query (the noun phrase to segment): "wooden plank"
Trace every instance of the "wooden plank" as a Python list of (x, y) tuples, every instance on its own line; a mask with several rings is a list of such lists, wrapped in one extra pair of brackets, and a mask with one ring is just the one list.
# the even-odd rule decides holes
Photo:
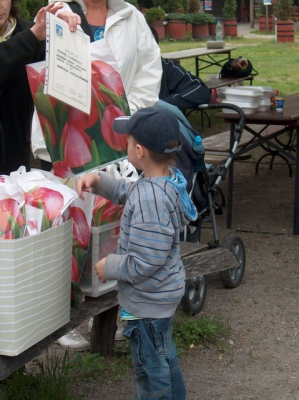
[(180, 243), (180, 248), (181, 258), (183, 258), (189, 255), (194, 254), (208, 250), (208, 245), (206, 244), (195, 243), (182, 241)]
[[(206, 152), (205, 155), (204, 159), (205, 163), (209, 164), (220, 165), (224, 164), (226, 162), (229, 155), (229, 153), (216, 154), (218, 153), (216, 152), (210, 152), (212, 153)], [(251, 154), (246, 153), (248, 154), (243, 154), (239, 156), (234, 158), (235, 161), (247, 160), (251, 159)]]
[(217, 272), (227, 269), (232, 268), (239, 267), (239, 262), (234, 254), (228, 250), (223, 248), (215, 248), (201, 253), (197, 253), (183, 258), (183, 263), (185, 267), (186, 271), (186, 278), (189, 279), (195, 278), (199, 276)]
[(161, 53), (161, 57), (168, 59), (177, 60), (195, 57), (197, 57), (216, 54), (228, 54), (237, 47), (229, 46), (224, 47), (226, 48), (216, 49), (199, 48), (182, 50), (177, 51)]
[[(230, 132), (229, 130), (204, 138), (203, 139), (203, 143), (206, 151), (223, 152), (229, 152), (230, 148)], [(241, 137), (238, 148), (244, 147), (250, 143), (258, 140), (249, 132), (244, 130)], [(269, 125), (261, 134), (261, 136), (266, 138), (272, 134), (280, 129), (279, 126)], [(253, 126), (249, 125), (247, 126), (253, 128), (257, 131), (261, 130), (265, 125), (257, 125)]]
[(204, 160), (205, 163), (208, 164), (220, 165), (225, 164), (226, 161), (228, 157), (228, 153), (227, 155), (218, 155), (205, 153)]
[(255, 76), (249, 75), (247, 77), (231, 78), (213, 78), (206, 81), (205, 82), (205, 83), (210, 90), (225, 87), (235, 86), (237, 84), (242, 85), (244, 81), (250, 81), (250, 85), (252, 85), (252, 82)]

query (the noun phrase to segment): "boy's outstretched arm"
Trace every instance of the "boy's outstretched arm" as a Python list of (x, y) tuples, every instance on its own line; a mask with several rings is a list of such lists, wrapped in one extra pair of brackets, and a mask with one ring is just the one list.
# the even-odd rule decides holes
[(87, 190), (89, 191), (93, 189), (97, 188), (98, 185), (100, 180), (100, 175), (92, 173), (84, 175), (84, 176), (79, 178), (76, 182), (76, 189), (78, 194), (81, 199), (85, 199), (84, 198), (83, 192)]

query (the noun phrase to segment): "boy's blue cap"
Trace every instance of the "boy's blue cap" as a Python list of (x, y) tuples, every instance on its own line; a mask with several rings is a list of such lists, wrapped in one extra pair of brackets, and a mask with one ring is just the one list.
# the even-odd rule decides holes
[[(113, 125), (113, 129), (116, 133), (132, 135), (136, 141), (150, 150), (157, 153), (170, 153), (180, 151), (182, 147), (180, 139), (180, 127), (177, 119), (170, 111), (154, 106), (148, 107), (139, 110), (131, 116), (123, 116), (115, 119)], [(175, 140), (179, 141), (177, 146), (173, 148), (169, 148), (170, 143)]]

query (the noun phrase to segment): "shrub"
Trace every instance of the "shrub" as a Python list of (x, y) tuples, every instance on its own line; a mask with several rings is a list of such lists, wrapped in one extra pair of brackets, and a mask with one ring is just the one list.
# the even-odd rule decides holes
[(294, 7), (293, 6), (293, 1), (291, 0), (278, 0), (278, 1), (275, 8), (275, 14), (278, 18), (279, 20), (284, 21), (290, 20), (293, 12)]
[(232, 18), (236, 18), (237, 5), (236, 0), (225, 0), (224, 6), (223, 9), (223, 18), (228, 19)]
[(181, 5), (181, 1), (179, 0), (153, 0), (153, 6), (156, 7), (160, 7), (164, 9), (166, 13), (174, 13)]
[(157, 8), (153, 7), (148, 10), (145, 16), (146, 21), (149, 22), (159, 20), (164, 20), (165, 16), (165, 12), (163, 9), (159, 8)]
[(165, 19), (165, 20), (169, 21), (170, 20), (186, 20), (186, 14), (176, 13), (168, 13), (170, 14), (166, 14)]
[(210, 14), (204, 13), (188, 13), (190, 14), (186, 14), (186, 21), (191, 24), (196, 25), (200, 25), (207, 24), (215, 22), (215, 18)]

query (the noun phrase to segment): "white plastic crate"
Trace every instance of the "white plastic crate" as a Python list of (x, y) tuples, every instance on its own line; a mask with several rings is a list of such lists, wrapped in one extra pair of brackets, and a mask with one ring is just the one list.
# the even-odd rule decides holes
[(116, 252), (119, 233), (120, 220), (111, 223), (97, 227), (92, 227), (91, 232), (89, 248), (84, 270), (79, 283), (81, 289), (86, 296), (93, 297), (98, 297), (117, 288), (117, 280), (109, 281), (102, 283), (98, 278), (94, 266), (101, 259), (107, 256), (108, 254)]

